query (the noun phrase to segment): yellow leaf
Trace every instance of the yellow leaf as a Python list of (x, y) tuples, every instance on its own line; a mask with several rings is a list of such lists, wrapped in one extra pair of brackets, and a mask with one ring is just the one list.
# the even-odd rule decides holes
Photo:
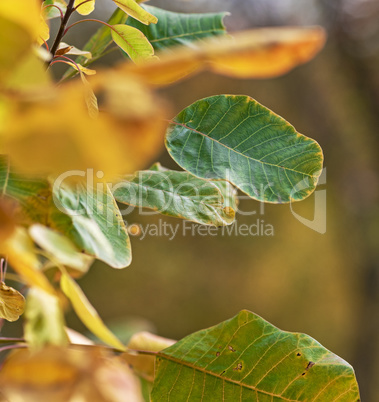
[(42, 401), (61, 402), (75, 401), (106, 402), (126, 401), (131, 402), (142, 402), (143, 400), (138, 379), (134, 377), (129, 367), (118, 358), (98, 348), (87, 348), (83, 350), (76, 348), (59, 348), (50, 346), (37, 351), (19, 350), (9, 355), (3, 365), (0, 374), (0, 389), (7, 401), (19, 401), (38, 402)]
[[(8, 74), (12, 72), (15, 67), (30, 53), (33, 43), (37, 42), (41, 31), (41, 22), (40, 9), (41, 3), (37, 0), (19, 0), (16, 5), (13, 1), (0, 1), (0, 83), (6, 80)], [(44, 34), (46, 37), (46, 26)]]
[(94, 10), (95, 6), (95, 0), (75, 0), (74, 7), (76, 7), (77, 12), (82, 15), (87, 15), (91, 13)]
[(51, 85), (51, 79), (50, 75), (46, 70), (46, 65), (36, 53), (32, 51), (25, 57), (22, 60), (13, 70), (9, 75), (6, 86), (9, 89), (20, 91), (29, 91), (34, 90), (40, 92)]
[(0, 282), (0, 318), (3, 318), (11, 322), (18, 320), (21, 314), (23, 314), (25, 305), (25, 299), (23, 295), (12, 287), (8, 287), (4, 282)]
[(152, 85), (166, 85), (178, 80), (200, 69), (207, 69), (223, 75), (242, 78), (267, 78), (274, 77), (284, 74), (293, 68), (310, 60), (320, 51), (325, 42), (325, 31), (319, 27), (285, 27), (283, 28), (271, 28), (257, 29), (236, 34), (233, 38), (226, 36), (205, 41), (193, 48), (178, 48), (174, 53), (159, 53), (159, 59), (136, 66), (129, 63), (121, 67), (121, 71), (128, 71), (136, 74)]
[(152, 23), (157, 24), (158, 20), (155, 16), (149, 13), (144, 9), (140, 6), (139, 6), (135, 0), (113, 0), (117, 5), (121, 9), (126, 13), (137, 20), (146, 25)]
[(105, 325), (98, 314), (76, 282), (71, 279), (69, 275), (63, 272), (61, 279), (61, 289), (71, 302), (76, 313), (89, 330), (105, 343), (121, 351), (125, 350), (124, 346), (110, 330)]
[(36, 286), (51, 294), (55, 294), (55, 291), (47, 279), (41, 271), (41, 265), (35, 252), (33, 243), (31, 239), (24, 228), (17, 227), (12, 236), (9, 238), (1, 245), (0, 252), (8, 257), (8, 261), (11, 266), (30, 287)]
[(40, 18), (39, 35), (38, 39), (38, 43), (41, 45), (45, 42), (50, 38), (50, 30), (49, 26), (41, 14)]
[(164, 338), (148, 332), (141, 332), (133, 335), (127, 346), (127, 352), (122, 354), (122, 358), (127, 362), (138, 375), (151, 382), (154, 382), (154, 372), (155, 356), (151, 356), (143, 354), (138, 354), (138, 352), (133, 352), (133, 349), (145, 351), (158, 352), (174, 344), (177, 341), (170, 339)]
[[(40, 31), (40, 10), (41, 2), (38, 0), (17, 0), (17, 5), (11, 1), (6, 1), (2, 0), (4, 1), (0, 1), (0, 17), (12, 22), (19, 26), (23, 28), (31, 35), (34, 40), (37, 39)], [(5, 29), (0, 24), (1, 30)]]
[(37, 174), (52, 174), (56, 176), (71, 170), (80, 170), (85, 174), (87, 169), (94, 169), (95, 174), (99, 171), (104, 172), (104, 180), (111, 180), (121, 174), (130, 173), (147, 166), (163, 146), (163, 139), (167, 123), (162, 119), (167, 116), (163, 104), (137, 79), (110, 72), (94, 76), (93, 87), (95, 95), (102, 100), (100, 107), (101, 111), (97, 118), (89, 117), (86, 102), (94, 102), (89, 95), (89, 90), (78, 81), (61, 87), (46, 94), (43, 100), (31, 102), (8, 102), (8, 112), (5, 116), (3, 125), (0, 129), (0, 151), (11, 156), (13, 164), (25, 172)]
[(96, 70), (90, 69), (83, 66), (77, 63), (66, 62), (68, 64), (74, 68), (78, 71), (86, 74), (87, 75), (94, 75), (96, 74)]
[(143, 33), (139, 30), (131, 26), (118, 24), (112, 26), (111, 34), (114, 42), (124, 51), (126, 52), (133, 62), (140, 63), (151, 59), (154, 55), (154, 49), (153, 47)]

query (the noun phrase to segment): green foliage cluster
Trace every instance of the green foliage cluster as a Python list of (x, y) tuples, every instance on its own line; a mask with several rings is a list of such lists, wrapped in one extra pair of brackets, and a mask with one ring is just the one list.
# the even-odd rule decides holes
[[(0, 373), (0, 400), (39, 400), (138, 401), (145, 400), (200, 401), (269, 401), (359, 401), (359, 390), (352, 367), (308, 336), (281, 331), (253, 313), (243, 311), (233, 318), (211, 328), (192, 334), (178, 342), (139, 332), (125, 345), (107, 328), (75, 280), (88, 271), (94, 259), (102, 260), (111, 267), (119, 269), (129, 266), (132, 260), (128, 230), (122, 216), (122, 205), (150, 208), (162, 214), (206, 225), (224, 226), (233, 224), (238, 209), (237, 190), (260, 202), (285, 203), (302, 200), (313, 193), (322, 170), (323, 154), (317, 142), (297, 132), (291, 124), (248, 96), (220, 95), (198, 100), (173, 118), (154, 90), (202, 69), (229, 76), (251, 78), (278, 76), (311, 59), (324, 45), (324, 32), (319, 27), (267, 29), (244, 32), (232, 38), (225, 31), (222, 14), (180, 14), (141, 4), (134, 0), (113, 0), (117, 8), (108, 22), (85, 17), (69, 26), (69, 19), (75, 12), (85, 16), (95, 9), (95, 0), (26, 0), (19, 0), (17, 7), (10, 0), (0, 4), (0, 191), (0, 251), (15, 273), (5, 272), (5, 264), (1, 266), (0, 299), (0, 318), (15, 322), (24, 312), (24, 338), (18, 339), (0, 338), (1, 350), (23, 349), (8, 356)], [(81, 50), (62, 41), (66, 33), (80, 23), (89, 21), (103, 24)], [(64, 313), (70, 304), (85, 325), (104, 345), (97, 345), (65, 326)], [(115, 48), (121, 50), (126, 60), (115, 68), (96, 72), (89, 65)], [(173, 159), (184, 171), (169, 170), (156, 163), (146, 170), (163, 143)], [(50, 72), (58, 62), (69, 66), (59, 85), (53, 82)], [(50, 42), (49, 20), (60, 18), (59, 30)], [(19, 291), (5, 284), (9, 280), (26, 285), (26, 291)]]

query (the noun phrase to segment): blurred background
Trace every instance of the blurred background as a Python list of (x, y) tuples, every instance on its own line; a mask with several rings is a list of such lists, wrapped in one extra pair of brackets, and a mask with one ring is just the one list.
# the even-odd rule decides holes
[[(237, 215), (238, 223), (255, 224), (258, 218), (274, 228), (274, 236), (204, 236), (177, 235), (172, 241), (166, 236), (132, 237), (133, 264), (125, 270), (113, 270), (98, 262), (79, 283), (106, 322), (118, 332), (147, 329), (166, 337), (179, 339), (195, 331), (218, 323), (233, 316), (243, 309), (252, 310), (283, 330), (307, 333), (352, 364), (356, 371), (363, 401), (376, 402), (379, 394), (379, 268), (379, 169), (379, 2), (375, 0), (169, 0), (148, 2), (168, 10), (188, 12), (231, 11), (225, 22), (229, 31), (265, 26), (320, 24), (328, 30), (328, 41), (324, 50), (312, 61), (279, 78), (259, 81), (231, 79), (203, 73), (161, 91), (171, 103), (173, 116), (198, 99), (218, 94), (243, 94), (251, 96), (292, 123), (298, 131), (317, 140), (325, 152), (326, 182), (317, 189), (327, 191), (327, 230), (323, 235), (305, 226), (294, 217), (288, 205), (266, 205), (262, 215), (261, 204), (252, 200), (241, 200), (242, 211), (257, 211), (252, 215)], [(135, 213), (126, 217), (128, 223), (182, 223), (175, 220), (156, 215), (148, 216)], [(293, 207), (295, 212), (308, 219), (313, 219), (314, 195)], [(103, 20), (112, 12), (112, 1), (98, 0), (98, 12)], [(69, 43), (82, 46), (89, 34), (82, 32), (77, 37), (71, 36)], [(165, 167), (178, 168), (164, 151), (159, 159)], [(69, 315), (68, 322), (74, 329), (85, 330), (74, 315)]]

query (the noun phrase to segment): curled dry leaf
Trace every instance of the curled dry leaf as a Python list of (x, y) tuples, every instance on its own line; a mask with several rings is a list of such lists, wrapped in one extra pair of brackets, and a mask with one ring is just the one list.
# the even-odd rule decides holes
[(0, 318), (3, 318), (11, 322), (18, 320), (21, 314), (23, 314), (25, 306), (25, 299), (23, 295), (19, 292), (13, 288), (8, 286), (4, 282), (0, 281)]
[(31, 352), (27, 350), (17, 351), (8, 357), (0, 373), (0, 390), (9, 401), (21, 400), (30, 402), (51, 401), (58, 402), (79, 401), (116, 402), (126, 401), (131, 402), (143, 402), (139, 383), (125, 363), (103, 350), (96, 348), (82, 350), (52, 347), (48, 347), (36, 352)]
[(207, 69), (223, 75), (241, 78), (254, 78), (258, 79), (275, 77), (286, 73), (293, 68), (310, 60), (321, 50), (325, 42), (325, 31), (320, 27), (286, 27), (282, 28), (266, 28), (247, 31), (236, 34), (232, 37), (226, 36), (206, 40), (191, 48), (177, 48), (175, 52), (159, 53), (159, 59), (137, 66), (127, 64), (120, 67), (121, 71), (130, 71), (141, 77), (150, 84), (160, 86), (169, 84), (182, 78), (200, 69)]

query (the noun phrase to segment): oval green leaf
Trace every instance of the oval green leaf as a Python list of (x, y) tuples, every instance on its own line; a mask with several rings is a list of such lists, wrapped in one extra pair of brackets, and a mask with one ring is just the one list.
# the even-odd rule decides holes
[(111, 33), (113, 40), (123, 51), (127, 53), (130, 58), (133, 62), (138, 63), (143, 62), (152, 58), (154, 54), (154, 50), (152, 46), (148, 40), (142, 32), (137, 29), (130, 26), (118, 24), (112, 26), (112, 30)]
[(323, 156), (322, 151), (317, 142), (299, 133), (285, 120), (253, 99), (247, 96), (221, 95), (199, 100), (185, 109), (172, 120), (166, 135), (166, 146), (170, 154), (177, 163), (186, 170), (199, 177), (209, 179), (225, 179), (256, 200), (274, 203), (284, 203), (301, 200), (310, 195), (314, 190), (322, 170)]
[(235, 317), (211, 328), (194, 333), (158, 354), (156, 366), (156, 376), (151, 401), (273, 401), (310, 402), (358, 402), (360, 398), (358, 387), (353, 369), (347, 362), (329, 351), (311, 337), (303, 334), (282, 331), (255, 314), (243, 310)]
[(53, 188), (53, 199), (49, 211), (49, 225), (66, 236), (83, 252), (104, 261), (113, 268), (123, 268), (131, 264), (131, 244), (122, 217), (115, 200), (109, 189), (105, 184), (96, 189), (80, 185), (75, 189), (56, 182)]
[[(113, 195), (117, 201), (130, 205), (152, 209), (164, 215), (190, 220), (201, 224), (223, 226), (233, 223), (234, 219), (236, 202), (233, 189), (225, 182), (226, 187), (220, 189), (214, 182), (200, 179), (186, 172), (168, 170), (156, 165), (151, 169), (159, 169), (138, 172), (134, 175), (126, 177), (113, 188)], [(231, 199), (227, 198), (228, 193), (232, 192)]]

